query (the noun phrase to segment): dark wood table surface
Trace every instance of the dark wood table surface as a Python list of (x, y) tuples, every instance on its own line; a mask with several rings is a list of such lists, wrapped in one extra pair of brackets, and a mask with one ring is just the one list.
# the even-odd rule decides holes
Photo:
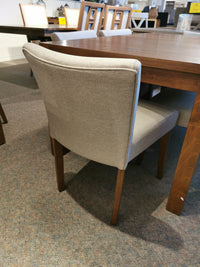
[(200, 151), (200, 38), (195, 36), (155, 33), (133, 33), (133, 36), (124, 36), (102, 37), (94, 39), (87, 39), (68, 41), (49, 42), (41, 43), (41, 45), (52, 50), (75, 55), (88, 56), (105, 57), (134, 58), (140, 60), (142, 64), (142, 82), (164, 86), (178, 89), (196, 92), (196, 97), (188, 126), (176, 169), (167, 205), (167, 210), (179, 215), (182, 209), (192, 176), (196, 166)]
[(74, 31), (78, 30), (76, 28), (65, 26), (67, 25), (62, 25), (50, 24), (47, 26), (36, 26), (10, 25), (0, 25), (0, 33), (1, 33), (22, 34), (27, 35), (28, 41), (35, 40), (41, 40), (45, 38), (46, 37), (50, 37), (51, 33), (56, 32)]

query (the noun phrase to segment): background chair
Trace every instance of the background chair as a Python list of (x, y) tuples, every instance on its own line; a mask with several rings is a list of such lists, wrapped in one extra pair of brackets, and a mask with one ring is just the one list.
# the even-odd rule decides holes
[(100, 30), (99, 32), (99, 36), (113, 36), (128, 35), (132, 35), (132, 31), (129, 29), (120, 29), (118, 30)]
[(58, 53), (34, 44), (29, 43), (23, 47), (23, 51), (33, 70), (35, 77), (42, 92), (47, 113), (50, 132), (53, 142), (57, 179), (58, 190), (62, 192), (65, 188), (64, 179), (63, 152), (63, 146), (82, 156), (95, 161), (118, 168), (118, 172), (115, 195), (112, 219), (112, 224), (116, 224), (120, 202), (125, 169), (130, 161), (156, 141), (161, 138), (158, 174), (162, 174), (167, 147), (169, 133), (176, 123), (178, 112), (168, 109), (164, 109), (159, 106), (146, 103), (141, 103), (137, 106), (139, 92), (141, 71), (141, 65), (139, 61), (132, 59), (122, 59), (83, 57)]
[(86, 30), (88, 31), (83, 31), (67, 32), (56, 32), (52, 33), (51, 37), (52, 41), (65, 40), (83, 39), (90, 38), (96, 38), (97, 36), (96, 32), (93, 30)]
[[(48, 27), (48, 20), (45, 7), (42, 5), (40, 5), (24, 4), (21, 3), (19, 4), (24, 26), (39, 26)], [(47, 34), (47, 35), (40, 39), (39, 41), (47, 41), (51, 40), (49, 34)], [(27, 36), (28, 42), (36, 41), (36, 40), (38, 41), (38, 38), (31, 37), (31, 40), (28, 34)]]
[(78, 26), (77, 30), (93, 30), (98, 34), (102, 24), (102, 18), (104, 10), (105, 5), (103, 4), (96, 3), (92, 2), (82, 1), (81, 4), (80, 12), (79, 17)]
[(149, 13), (143, 12), (142, 13), (138, 12), (132, 12), (131, 16), (131, 20), (134, 28), (141, 28), (143, 23), (145, 22), (145, 27), (148, 28), (148, 21)]
[(37, 5), (25, 4), (20, 3), (19, 5), (24, 25), (27, 26), (39, 26), (43, 25), (44, 26), (48, 26), (48, 21), (45, 6), (41, 5)]
[(66, 7), (62, 8), (64, 9), (64, 12), (66, 21), (66, 25), (70, 27), (78, 28), (78, 24), (79, 18), (80, 9), (74, 9)]
[(132, 25), (130, 25), (130, 21), (132, 9), (131, 7), (126, 7), (122, 6), (118, 7), (116, 6), (112, 6), (106, 5), (104, 18), (103, 29), (103, 30), (107, 30), (122, 29), (128, 28)]

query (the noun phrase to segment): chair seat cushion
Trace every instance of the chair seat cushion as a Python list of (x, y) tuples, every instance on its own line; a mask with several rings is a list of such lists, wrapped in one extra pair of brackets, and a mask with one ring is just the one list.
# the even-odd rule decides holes
[(135, 125), (133, 134), (131, 152), (130, 151), (129, 161), (136, 157), (138, 155), (168, 132), (175, 126), (178, 116), (178, 111), (174, 110), (175, 109), (166, 108), (158, 104), (150, 103), (149, 101), (145, 101), (141, 100), (143, 101), (139, 101), (136, 114)]
[(175, 89), (168, 88), (164, 88), (160, 91), (162, 92), (154, 98), (152, 98), (153, 103), (158, 103), (167, 107), (173, 108), (178, 110), (179, 112), (179, 116), (177, 121), (177, 125), (184, 127), (187, 127), (190, 117), (193, 106), (195, 100), (196, 94), (195, 92), (192, 92)]
[(100, 30), (99, 32), (99, 36), (113, 36), (128, 35), (132, 35), (132, 33), (131, 29), (118, 29), (116, 30)]

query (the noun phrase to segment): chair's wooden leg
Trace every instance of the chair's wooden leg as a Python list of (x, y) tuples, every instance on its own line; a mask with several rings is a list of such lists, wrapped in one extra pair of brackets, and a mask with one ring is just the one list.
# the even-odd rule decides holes
[(157, 172), (157, 177), (158, 179), (162, 179), (164, 171), (164, 167), (167, 154), (169, 141), (170, 137), (171, 131), (169, 132), (163, 136), (160, 140), (159, 151), (158, 165)]
[(5, 144), (5, 138), (2, 125), (0, 121), (0, 145)]
[[(53, 145), (53, 141), (50, 135), (50, 140), (51, 152), (53, 156), (54, 154)], [(62, 147), (63, 151), (63, 155), (65, 155), (70, 152), (70, 150), (63, 146)]]
[(1, 104), (0, 102), (0, 114), (3, 120), (3, 123), (7, 123), (8, 121), (5, 114)]
[(56, 173), (57, 181), (57, 185), (59, 192), (61, 192), (65, 190), (64, 177), (64, 169), (63, 152), (63, 146), (56, 140), (52, 138), (51, 139), (52, 143), (54, 152), (55, 161)]
[(117, 220), (120, 203), (121, 195), (123, 185), (124, 177), (125, 170), (120, 170), (118, 169), (117, 179), (115, 192), (114, 203), (112, 217), (111, 223), (112, 225), (116, 225), (117, 224)]

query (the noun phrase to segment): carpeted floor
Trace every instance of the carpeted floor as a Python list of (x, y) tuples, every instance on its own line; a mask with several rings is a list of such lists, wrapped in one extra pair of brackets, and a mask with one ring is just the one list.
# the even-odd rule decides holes
[(176, 165), (185, 133), (185, 129), (178, 127), (174, 130), (171, 139), (164, 177), (161, 181), (155, 178), (158, 152), (158, 144), (154, 145), (146, 151), (142, 164), (138, 167), (134, 162), (130, 163), (126, 172), (118, 224), (115, 228), (110, 225), (117, 169), (96, 163), (80, 157), (71, 152), (65, 156), (65, 177), (68, 188), (62, 194), (57, 191), (53, 156), (51, 155), (48, 135), (47, 120), (42, 100), (34, 78), (30, 77), (30, 70), (24, 59), (16, 61), (0, 63), (0, 100), (8, 119), (8, 124), (3, 125), (7, 144), (0, 146), (0, 182), (1, 186), (0, 201), (0, 266), (5, 267), (11, 266), (28, 267), (35, 266), (106, 266), (171, 266), (200, 266), (200, 160), (198, 163), (181, 215), (177, 216), (168, 212), (165, 208)]

